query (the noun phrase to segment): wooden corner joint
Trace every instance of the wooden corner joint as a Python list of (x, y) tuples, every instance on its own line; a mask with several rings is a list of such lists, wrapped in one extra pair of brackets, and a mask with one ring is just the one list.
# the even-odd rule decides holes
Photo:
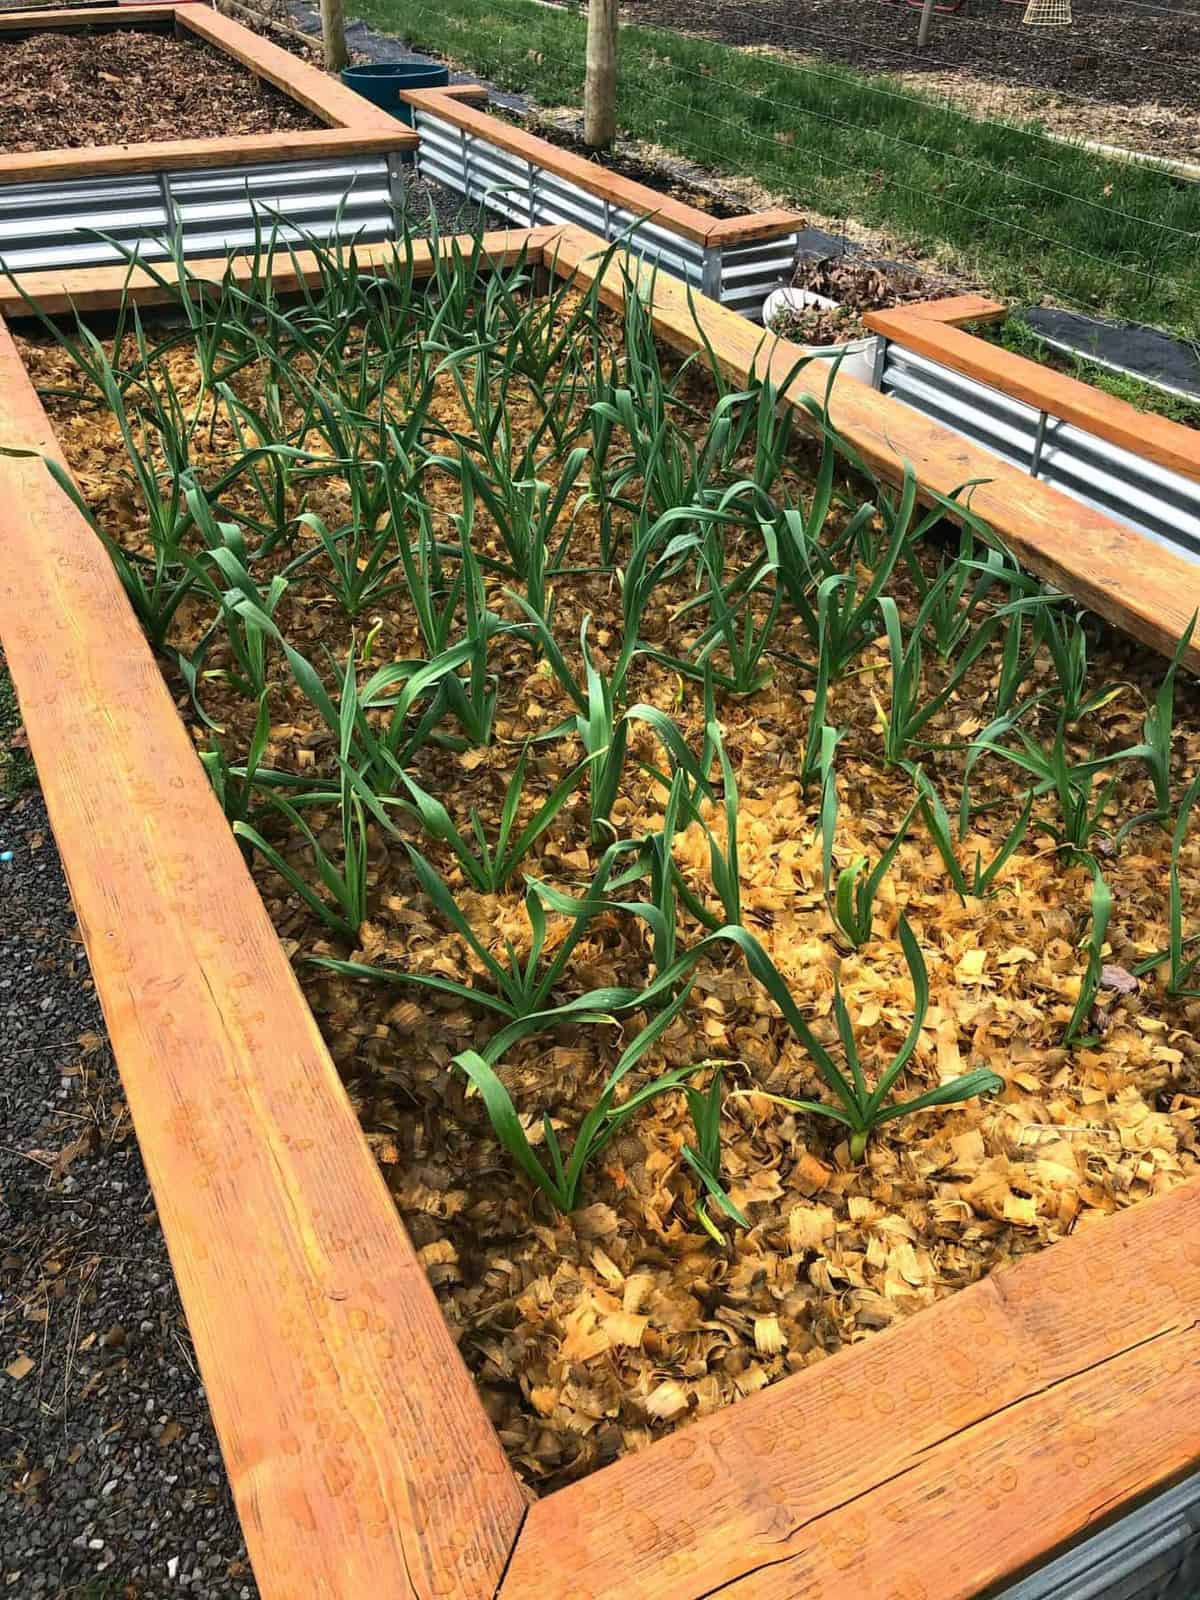
[(971, 295), (868, 313), (863, 321), (873, 332), (980, 383), (986, 384), (1053, 417), (1082, 429), (1111, 444), (1194, 481), (1200, 481), (1200, 429), (1139, 408), (1080, 379), (970, 333), (961, 324), (996, 320), (995, 302)]

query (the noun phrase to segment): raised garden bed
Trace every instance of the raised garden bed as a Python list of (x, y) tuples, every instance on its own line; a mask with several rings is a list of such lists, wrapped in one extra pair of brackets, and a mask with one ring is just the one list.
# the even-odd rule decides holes
[(1006, 317), (1006, 306), (970, 295), (867, 315), (866, 325), (885, 340), (879, 379), (882, 389), (1032, 475), (1194, 559), (1200, 559), (1200, 430), (1145, 411), (1077, 379), (965, 330), (968, 326)]
[[(36, 458), (3, 460), (10, 579), (0, 589), (0, 624), (264, 1594), (535, 1595), (551, 1580), (592, 1596), (821, 1593), (973, 1595), (1196, 1460), (1197, 1185), (1185, 1178), (1193, 1135), (1187, 1002), (1122, 966), (1162, 937), (1166, 835), (1154, 821), (1099, 858), (1120, 893), (1108, 979), (1086, 963), (1089, 873), (1050, 847), (1020, 846), (1005, 900), (956, 904), (917, 849), (899, 854), (864, 955), (850, 955), (826, 919), (813, 790), (786, 772), (811, 711), (804, 668), (779, 657), (772, 683), (717, 699), (751, 823), (742, 843), (747, 920), (827, 1041), (831, 969), (837, 962), (862, 1037), (888, 1054), (922, 1008), (896, 915), (905, 899), (932, 968), (938, 1008), (904, 1081), (909, 1092), (985, 1063), (1004, 1069), (999, 1102), (935, 1107), (875, 1135), (864, 1166), (838, 1130), (805, 1112), (791, 1121), (761, 1091), (828, 1095), (736, 961), (706, 958), (688, 1015), (671, 1022), (638, 1075), (719, 1051), (739, 1057), (724, 1192), (751, 1213), (765, 1281), (741, 1277), (754, 1254), (714, 1195), (708, 1217), (728, 1241), (722, 1253), (691, 1208), (702, 1198), (680, 1161), (681, 1115), (622, 1128), (567, 1220), (514, 1186), (477, 1104), (448, 1093), (452, 1050), (486, 1043), (481, 979), (453, 951), (381, 817), (371, 839), (362, 950), (379, 964), (468, 981), (477, 998), (397, 988), (384, 1013), (377, 989), (318, 968), (304, 974), (373, 1145), (369, 1148), (193, 748), (224, 787), (248, 729), (236, 679), (258, 669), (217, 634), (197, 656), (215, 607), (249, 622), (237, 540), (222, 539), (221, 581), (186, 596), (160, 640), (170, 650), (190, 739), (103, 548)], [(1107, 611), (1174, 652), (1196, 591), (1190, 567), (1003, 466), (975, 497), (1031, 566), (1106, 600)], [(675, 425), (708, 431), (701, 363), (674, 362), (709, 348), (733, 383), (749, 380), (759, 339), (744, 321), (658, 278), (650, 331), (596, 238), (569, 231), (487, 239), (478, 267), (539, 267), (628, 316), (623, 343), (678, 384)], [(55, 345), (35, 337), (24, 352), (50, 390), (53, 424), (37, 400), (17, 342), (0, 342), (0, 400), (7, 448), (63, 449), (148, 618), (157, 603), (131, 567), (149, 528), (116, 471), (110, 419)], [(595, 1376), (623, 1375), (661, 1323), (647, 1433), (681, 1421), (670, 1382), (697, 1411), (713, 1342), (755, 1353), (726, 1371), (738, 1393), (783, 1380), (538, 1502), (529, 1510), (454, 1346), (470, 1354), (508, 1450), (536, 1478), (548, 1431), (589, 1438), (606, 1423)], [(352, 559), (337, 583), (293, 495), (345, 545), (337, 462), (324, 447), (282, 491), (301, 562), (273, 596), (256, 468), (292, 464), (255, 458), (215, 496), (215, 514), (247, 530), (259, 597), (338, 691), (323, 651), (349, 647), (336, 591), (370, 570)], [(486, 832), (523, 735), (550, 731), (570, 704), (519, 633), (495, 638), (496, 741), (473, 749), (422, 748), (408, 765), (457, 811), (477, 800)], [(887, 666), (867, 628), (829, 704), (845, 722), (838, 865), (861, 844), (874, 857), (891, 835), (902, 768), (881, 768), (865, 676), (888, 705)], [(1076, 1227), (1075, 1236), (825, 1360), (824, 1326), (837, 1343), (951, 1281), (923, 1269), (913, 1187), (935, 1179), (946, 1229), (958, 1227), (965, 1167), (976, 1168), (979, 1240), (1004, 1257)], [(838, 380), (832, 420), (869, 466), (894, 481), (910, 459), (929, 495), (982, 475), (988, 458), (860, 385)], [(625, 1031), (580, 1024), (515, 1044), (506, 1075), (526, 1110), (554, 1109), (636, 1036), (637, 1007), (609, 997)], [(528, 1237), (569, 1271), (573, 1345), (524, 1402), (545, 1428), (522, 1435), (507, 1297), (555, 1309), (520, 1266)], [(506, 412), (519, 435), (539, 413), (541, 332), (574, 329), (620, 358), (600, 307), (561, 301), (548, 324), (515, 317), (530, 290), (501, 280), (485, 302), (524, 353), (505, 377)], [(1166, 669), (1111, 638), (1092, 638), (1097, 685), (1121, 690), (1072, 720), (1069, 743), (1125, 744)], [(277, 645), (269, 644), (269, 765), (338, 784), (339, 763)], [(361, 252), (360, 307), (411, 382), (401, 329), (434, 328), (403, 286), (435, 266), (422, 249)], [(289, 424), (293, 380), (335, 396), (340, 374), (320, 302), (283, 321), (249, 266), (240, 274), (269, 339), (322, 341), (279, 350)], [(402, 523), (429, 504), (442, 543), (468, 514), (453, 461), (486, 434), (462, 429), (462, 406), (492, 403), (450, 380), (429, 414), (446, 435)], [(382, 586), (359, 597), (356, 649), (369, 674), (417, 646), (398, 571), (376, 571)], [(591, 775), (530, 858), (560, 890), (590, 878), (596, 782)], [(612, 909), (580, 945), (569, 986), (647, 976), (638, 916)], [(508, 622), (527, 618), (501, 591), (537, 595), (535, 570), (515, 576), (494, 501), (479, 487), (474, 528), (487, 598)], [(639, 659), (637, 685), (697, 750), (705, 728), (698, 688), (651, 654)], [(565, 650), (582, 604), (592, 605), (598, 670), (610, 674), (621, 639), (601, 572), (557, 586)], [(152, 414), (163, 376), (197, 399), (193, 353), (172, 339), (149, 385), (126, 353), (117, 362), (126, 405)], [(250, 439), (203, 403), (187, 444), (206, 490)], [(475, 326), (467, 264), (443, 267), (433, 290), (445, 355)], [(787, 396), (760, 396), (759, 424), (785, 399), (803, 429), (824, 432), (805, 402), (824, 387), (779, 343), (768, 359)], [(293, 954), (314, 953), (315, 906), (274, 879), (263, 857), (255, 868)], [(694, 651), (702, 620), (681, 620), (667, 578), (638, 626), (652, 652)], [(632, 762), (607, 815), (618, 838), (652, 827), (662, 794)], [(248, 407), (267, 372), (265, 348), (238, 349), (237, 294), (225, 291), (227, 381)], [(1193, 767), (1200, 713), (1180, 678), (1171, 792)], [(485, 939), (517, 930), (520, 895), (463, 896)], [(715, 1315), (687, 1311), (694, 1350), (673, 1348), (668, 1313), (682, 1275)], [(121, 291), (112, 274), (45, 283), (48, 303), (86, 292), (96, 308)], [(945, 556), (914, 548), (894, 585), (911, 627), (913, 593)], [(1142, 803), (1143, 769), (1128, 758), (1106, 834)], [(330, 261), (276, 263), (274, 291), (334, 277)], [(603, 501), (577, 508), (572, 564), (587, 567)], [(690, 890), (715, 908), (706, 847), (680, 856)], [(810, 498), (815, 458), (798, 452), (774, 487)], [(302, 854), (259, 799), (255, 820), (294, 869)], [(552, 783), (558, 738), (529, 747), (530, 785)], [(1080, 1169), (1072, 1152), (1082, 1124), (1111, 1132)], [(545, 389), (563, 426), (590, 391)], [(994, 691), (987, 671), (955, 716), (977, 716)], [(454, 1284), (471, 1272), (488, 1298), (475, 1317)], [(452, 872), (449, 856), (396, 813), (407, 837)], [(340, 831), (315, 806), (302, 812), (331, 850)], [(172, 302), (171, 286), (137, 275), (137, 298)], [(938, 786), (951, 784), (961, 749), (932, 764)], [(639, 1263), (626, 1250), (657, 1217), (655, 1240)], [(412, 1219), (417, 1258), (375, 1161)], [(984, 810), (977, 827), (989, 853), (1003, 823)], [(1095, 541), (1077, 575), (1066, 566), (1081, 533)], [(612, 478), (634, 442), (618, 418)], [(440, 1314), (425, 1273), (441, 1283), (458, 1341)], [(1196, 872), (1191, 844), (1175, 864), (1190, 892)], [(503, 1257), (486, 1224), (493, 1205), (504, 1218)], [(730, 533), (730, 573), (753, 553)], [(327, 929), (322, 953), (340, 959), (344, 935)], [(618, 497), (614, 537), (633, 537)], [(973, 620), (994, 628), (994, 595)]]
[(486, 100), (486, 88), (462, 87), (415, 91), (402, 96), (413, 106), (415, 126), (421, 140), (417, 161), (422, 173), (526, 227), (551, 224), (587, 227), (605, 239), (626, 241), (636, 254), (724, 305), (757, 320), (768, 292), (790, 278), (802, 216), (782, 211), (718, 217), (480, 110), (477, 101)]
[[(225, 17), (200, 5), (165, 5), (0, 15), (0, 84), (10, 61), (8, 143), (0, 158), (0, 265), (12, 275), (53, 267), (82, 268), (129, 259), (164, 260), (176, 249), (199, 256), (254, 248), (258, 236), (275, 231), (280, 242), (336, 238), (383, 239), (394, 233), (401, 155), (416, 142), (408, 129), (328, 76)], [(43, 129), (47, 148), (16, 146), (22, 100), (34, 95), (33, 127)], [(101, 73), (90, 107), (71, 110), (88, 85), (81, 55)], [(137, 71), (144, 77), (135, 94), (106, 80)], [(44, 59), (48, 69), (44, 90), (27, 84), (35, 62)], [(67, 148), (72, 123), (79, 128), (79, 148)]]

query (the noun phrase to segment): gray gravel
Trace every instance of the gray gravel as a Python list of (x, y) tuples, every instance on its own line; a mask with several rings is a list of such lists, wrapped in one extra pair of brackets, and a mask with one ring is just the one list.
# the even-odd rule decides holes
[(14, 854), (0, 865), (0, 1356), (0, 1595), (32, 1599), (153, 1600), (183, 1595), (210, 1600), (243, 1600), (256, 1594), (186, 1326), (41, 798), (32, 792), (16, 800), (0, 797), (0, 851)]
[(438, 183), (413, 175), (407, 178), (405, 185), (405, 200), (410, 229), (415, 236), (424, 236), (430, 232), (430, 212), (435, 213), (440, 234), (470, 234), (479, 230), (502, 229), (511, 225), (508, 221), (476, 202)]

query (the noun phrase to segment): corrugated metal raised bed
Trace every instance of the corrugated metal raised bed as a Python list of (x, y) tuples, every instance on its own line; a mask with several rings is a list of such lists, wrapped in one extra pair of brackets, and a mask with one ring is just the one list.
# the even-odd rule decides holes
[(395, 230), (388, 159), (381, 156), (326, 161), (160, 173), (138, 177), (23, 184), (0, 188), (0, 265), (10, 273), (111, 264), (136, 253), (144, 261), (160, 260), (169, 255), (178, 234), (188, 255), (213, 255), (254, 246), (257, 230), (287, 244), (304, 238), (382, 240)]
[(402, 153), (416, 145), (415, 136), (405, 125), (330, 78), (223, 16), (199, 6), (169, 4), (88, 11), (82, 16), (60, 12), (12, 13), (0, 18), (0, 33), (9, 38), (50, 28), (146, 28), (192, 36), (225, 53), (303, 105), (325, 125), (315, 129), (0, 155), (0, 269), (12, 275), (60, 268), (65, 271), (115, 264), (134, 255), (148, 262), (164, 260), (180, 242), (187, 256), (212, 256), (251, 248), (264, 236), (288, 245), (308, 239), (378, 241), (395, 235)]
[(726, 306), (758, 321), (769, 291), (790, 279), (802, 217), (782, 211), (721, 220), (617, 175), (467, 105), (454, 91), (424, 90), (409, 94), (419, 139), (418, 171), (522, 226), (557, 224), (582, 226), (608, 240), (625, 240), (631, 251)]
[[(876, 386), (955, 432), (993, 451), (998, 457), (1084, 503), (1200, 562), (1200, 432), (1164, 418), (1144, 413), (1087, 385), (996, 347), (962, 330), (956, 300), (873, 314), (866, 321), (882, 338)], [(993, 303), (970, 301), (975, 314)]]

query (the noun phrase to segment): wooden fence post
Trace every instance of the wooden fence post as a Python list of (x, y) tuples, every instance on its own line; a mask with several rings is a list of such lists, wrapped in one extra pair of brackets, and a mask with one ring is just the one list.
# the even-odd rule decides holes
[(344, 0), (320, 0), (320, 7), (325, 69), (330, 72), (339, 72), (347, 65), (349, 60), (345, 37)]
[(589, 0), (588, 13), (584, 107), (584, 139), (589, 148), (604, 149), (610, 145), (616, 133), (616, 70), (618, 11), (617, 0)]

